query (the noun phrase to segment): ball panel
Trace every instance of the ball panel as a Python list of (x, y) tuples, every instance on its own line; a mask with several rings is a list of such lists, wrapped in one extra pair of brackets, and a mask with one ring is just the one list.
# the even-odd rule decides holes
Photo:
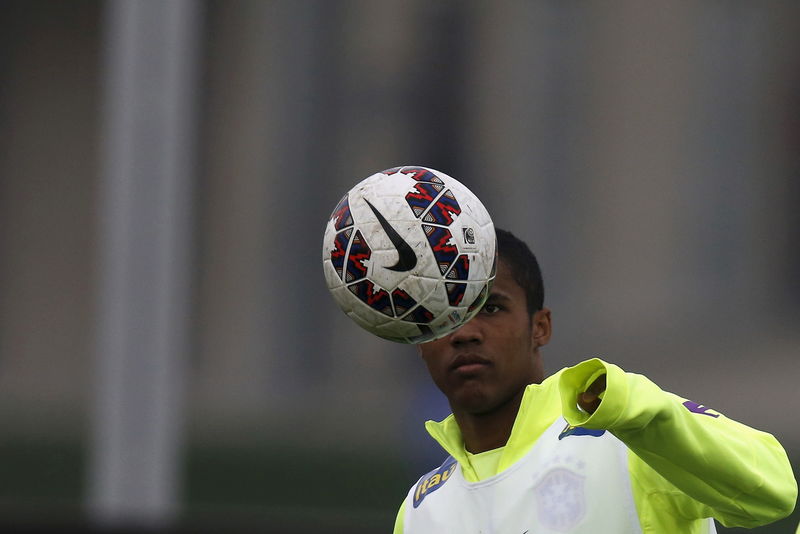
[(434, 318), (434, 314), (429, 310), (420, 304), (418, 305), (409, 313), (402, 319), (403, 321), (417, 323), (426, 324), (431, 322)]
[(446, 278), (452, 280), (469, 280), (469, 269), (470, 263), (468, 255), (462, 254), (457, 259), (450, 270), (446, 273)]
[(461, 208), (452, 191), (448, 189), (432, 204), (428, 212), (421, 218), (426, 222), (448, 226), (452, 224), (455, 216), (461, 214)]
[(370, 259), (372, 253), (371, 249), (362, 235), (360, 230), (356, 230), (355, 234), (350, 245), (349, 253), (347, 255), (347, 269), (345, 275), (345, 281), (349, 283), (362, 279), (366, 277), (368, 268), (366, 261)]
[(372, 281), (366, 279), (354, 284), (349, 285), (348, 288), (356, 297), (371, 308), (384, 314), (390, 317), (394, 317), (389, 293), (383, 289), (375, 286)]
[[(345, 288), (345, 286), (329, 260), (325, 260), (323, 263), (323, 272), (329, 291), (333, 294), (336, 290)], [(341, 300), (334, 294), (334, 299), (338, 304)]]
[(353, 219), (350, 212), (349, 203), (349, 195), (345, 194), (334, 209), (330, 217), (336, 230), (341, 230), (346, 227), (353, 225)]
[(422, 228), (425, 233), (441, 275), (446, 273), (458, 254), (458, 249), (453, 242), (451, 232), (446, 228), (422, 224)]
[(466, 291), (467, 285), (466, 283), (456, 283), (446, 282), (445, 287), (447, 291), (449, 304), (452, 306), (459, 306), (463, 298)]
[(391, 294), (394, 305), (396, 316), (401, 317), (417, 304), (417, 301), (401, 288), (396, 288)]
[(425, 212), (439, 195), (445, 186), (441, 185), (428, 183), (419, 183), (414, 186), (414, 191), (407, 193), (405, 197), (407, 203), (416, 218), (421, 218)]
[(395, 167), (387, 170), (380, 173), (388, 176), (399, 173), (407, 176), (416, 181), (429, 182), (443, 184), (442, 179), (437, 176), (437, 171), (423, 167), (409, 166), (405, 166), (403, 167)]
[(478, 295), (468, 308), (467, 313), (471, 315), (478, 312), (485, 302), (488, 297), (489, 287), (490, 289), (490, 284), (488, 283), (483, 285)]
[(350, 243), (350, 238), (352, 234), (352, 227), (342, 232), (336, 234), (333, 241), (333, 249), (330, 253), (330, 261), (337, 273), (340, 279), (344, 279), (344, 265), (347, 254), (347, 249)]

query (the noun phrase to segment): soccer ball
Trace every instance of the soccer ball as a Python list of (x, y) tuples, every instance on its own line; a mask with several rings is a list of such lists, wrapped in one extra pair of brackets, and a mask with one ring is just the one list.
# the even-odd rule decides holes
[(496, 260), (496, 238), (493, 222), (481, 201), (461, 183), (444, 173), (424, 167), (407, 166), (388, 169), (368, 177), (353, 187), (337, 204), (327, 224), (322, 247), (324, 273), (329, 290), (340, 308), (359, 325), (373, 334), (392, 341), (406, 343), (421, 343), (444, 337), (472, 318), (484, 304), (495, 276)]

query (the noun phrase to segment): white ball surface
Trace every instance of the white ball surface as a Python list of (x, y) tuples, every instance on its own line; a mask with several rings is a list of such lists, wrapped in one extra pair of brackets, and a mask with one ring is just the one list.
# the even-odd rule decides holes
[(389, 169), (372, 175), (355, 185), (338, 203), (326, 226), (322, 248), (324, 276), (331, 294), (341, 309), (360, 326), (373, 334), (392, 341), (407, 343), (421, 343), (444, 337), (473, 317), (484, 303), (495, 275), (496, 257), (496, 236), (491, 217), (481, 201), (459, 181), (439, 171), (419, 166), (407, 166)]

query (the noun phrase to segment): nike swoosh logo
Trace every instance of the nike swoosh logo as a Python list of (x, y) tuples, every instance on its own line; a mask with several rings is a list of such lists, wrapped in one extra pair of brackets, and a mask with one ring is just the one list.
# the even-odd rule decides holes
[(400, 272), (405, 272), (415, 268), (417, 261), (416, 254), (412, 248), (391, 225), (385, 218), (368, 200), (364, 199), (375, 215), (383, 229), (398, 252), (398, 262), (394, 265), (386, 268), (393, 271)]

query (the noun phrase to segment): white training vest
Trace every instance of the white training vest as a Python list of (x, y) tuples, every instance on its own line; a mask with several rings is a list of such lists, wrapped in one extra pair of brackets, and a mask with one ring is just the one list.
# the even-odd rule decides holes
[(425, 475), (409, 493), (405, 504), (404, 531), (408, 534), (434, 533), (439, 534), (539, 534), (562, 533), (601, 534), (642, 534), (630, 483), (626, 446), (608, 432), (569, 427), (563, 418), (559, 418), (540, 437), (526, 456), (503, 472), (479, 482), (471, 483), (464, 479), (460, 466), (451, 457), (435, 471)]

